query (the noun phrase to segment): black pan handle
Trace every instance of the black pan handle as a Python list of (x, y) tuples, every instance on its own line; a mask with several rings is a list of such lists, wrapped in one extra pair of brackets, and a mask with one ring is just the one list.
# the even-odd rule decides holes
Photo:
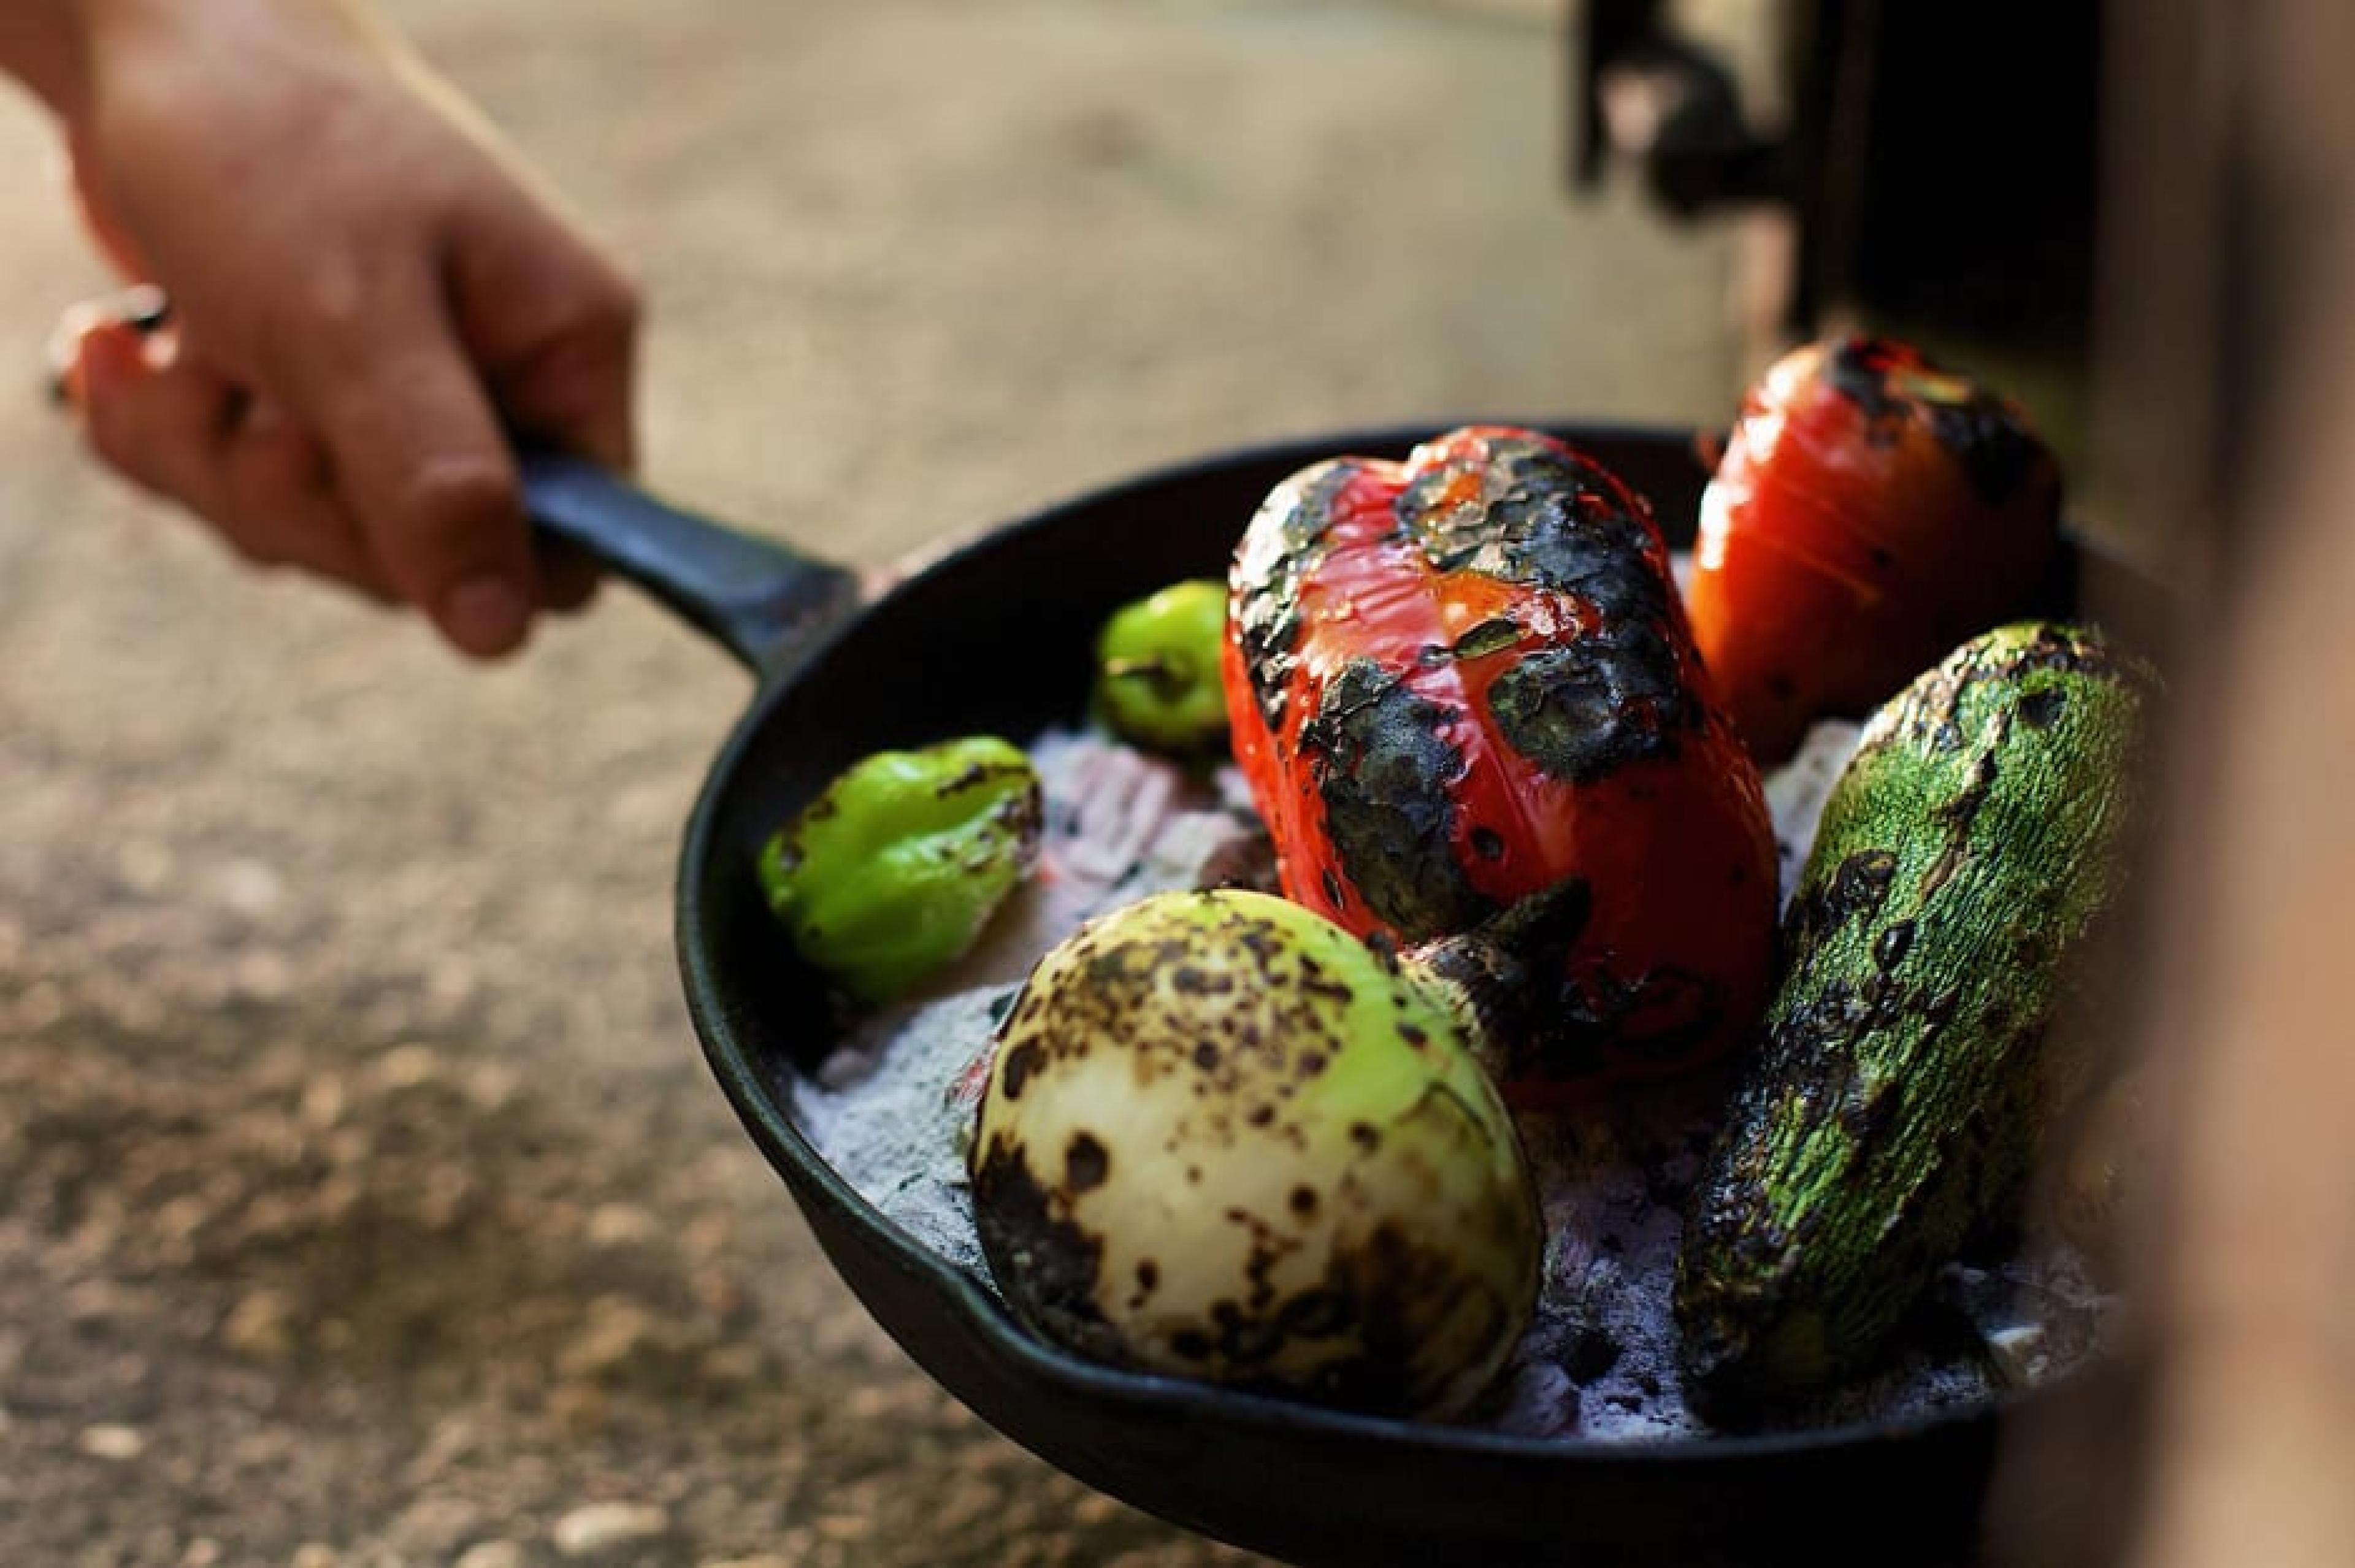
[(568, 455), (526, 451), (518, 458), (526, 509), (542, 533), (577, 548), (664, 603), (714, 639), (765, 681), (789, 666), (810, 642), (856, 609), (861, 593), (852, 571), (807, 557), (780, 543), (752, 536), (666, 505), (598, 464)]
[[(719, 643), (763, 681), (783, 671), (815, 638), (855, 611), (862, 596), (854, 572), (666, 505), (591, 462), (526, 445), (517, 453), (527, 511), (541, 532), (582, 550), (603, 567), (629, 580)], [(167, 321), (170, 304), (158, 290), (144, 286), (124, 292), (110, 307), (119, 321), (146, 334)], [(71, 348), (62, 338), (49, 346), (47, 382), (50, 400), (61, 406), (70, 400), (66, 373)]]

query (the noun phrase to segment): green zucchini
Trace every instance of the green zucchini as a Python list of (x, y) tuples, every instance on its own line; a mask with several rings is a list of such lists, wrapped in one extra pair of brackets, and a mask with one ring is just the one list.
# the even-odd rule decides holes
[(2120, 887), (2141, 775), (2145, 712), (2157, 689), (2151, 671), (2083, 626), (2026, 622), (1971, 640), (1875, 713), (1830, 797), (1783, 930), (1784, 972), (1764, 1023), (1764, 1040), (1705, 1159), (1689, 1206), (1674, 1296), (1686, 1376), (1701, 1402), (1727, 1410), (1804, 1395), (1862, 1368), (1969, 1236), (2014, 1214), (2042, 1127), (2083, 1072), (2076, 1054), (2046, 1037), (2083, 937)]

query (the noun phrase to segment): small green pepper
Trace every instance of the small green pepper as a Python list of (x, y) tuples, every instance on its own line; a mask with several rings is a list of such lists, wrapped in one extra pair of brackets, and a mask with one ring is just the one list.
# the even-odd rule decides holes
[(1186, 756), (1208, 752), (1225, 741), (1229, 727), (1220, 672), (1228, 592), (1223, 581), (1188, 579), (1120, 609), (1106, 622), (1098, 640), (1097, 708), (1107, 726), (1123, 738), (1148, 749)]
[(968, 950), (999, 904), (1025, 879), (1036, 859), (1043, 812), (1040, 781), (1027, 756), (1014, 745), (994, 737), (967, 737), (915, 750), (876, 752), (850, 767), (762, 847), (757, 871), (770, 903), (805, 958), (828, 974), (852, 999), (869, 1006), (890, 1002)]

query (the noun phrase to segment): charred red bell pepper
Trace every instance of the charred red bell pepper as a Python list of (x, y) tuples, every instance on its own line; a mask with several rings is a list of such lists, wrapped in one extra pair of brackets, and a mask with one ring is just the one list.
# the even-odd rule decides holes
[(1758, 776), (1709, 687), (1669, 578), (1667, 553), (1646, 504), (1614, 475), (1555, 439), (1524, 430), (1477, 426), (1447, 433), (1400, 463), (1345, 457), (1306, 468), (1273, 491), (1250, 525), (1233, 562), (1225, 675), (1238, 759), (1276, 844), (1284, 893), (1359, 933), (1412, 944), (1476, 927), (1540, 891), (1584, 880), (1583, 925), (1561, 949), (1559, 994), (1532, 1010), (1548, 1026), (1508, 1043), (1507, 1093), (1521, 1104), (1556, 1102), (1615, 1078), (1668, 1073), (1714, 1055), (1742, 1037), (1764, 1000), (1774, 919), (1775, 860)]
[(2023, 612), (2058, 550), (2059, 466), (2018, 407), (1896, 341), (1858, 337), (1806, 346), (1781, 358), (1747, 395), (1731, 442), (1705, 496), (1688, 605), (1696, 639), (1746, 741), (1764, 766), (1787, 758), (1816, 718), (1868, 713), (1961, 642)]

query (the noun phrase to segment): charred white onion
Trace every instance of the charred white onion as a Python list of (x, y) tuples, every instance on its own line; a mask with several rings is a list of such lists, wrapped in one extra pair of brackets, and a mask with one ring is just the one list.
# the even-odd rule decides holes
[(1474, 1032), (1444, 985), (1400, 965), (1311, 912), (1265, 894), (1224, 891), (1158, 895), (1095, 920), (1040, 961), (1002, 1029), (970, 1158), (980, 1237), (996, 1277), (1018, 1313), (1045, 1337), (1100, 1360), (1382, 1412), (1438, 1413), (1462, 1408), (1487, 1381), (1527, 1325), (1536, 1292), (1542, 1230), (1509, 1115), (1473, 1054)]

